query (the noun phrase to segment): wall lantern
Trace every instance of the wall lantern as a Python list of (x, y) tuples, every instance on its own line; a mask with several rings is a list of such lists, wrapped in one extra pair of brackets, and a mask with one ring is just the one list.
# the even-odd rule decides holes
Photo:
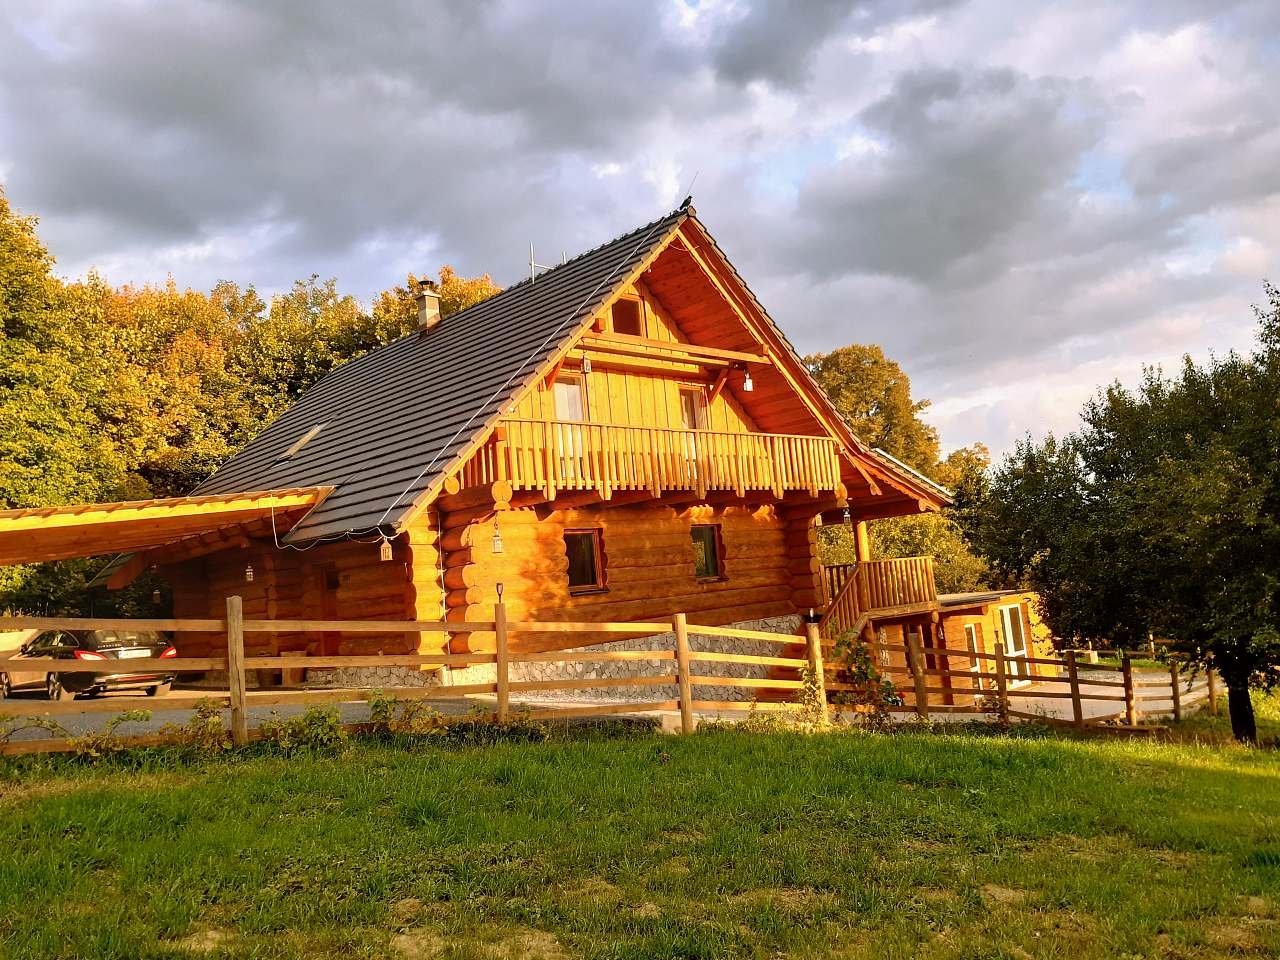
[(380, 561), (389, 561), (393, 559), (393, 550), (391, 542), (384, 537), (380, 544)]
[(251, 564), (247, 564), (244, 573), (245, 583), (251, 583), (254, 581), (254, 571)]
[(504, 545), (497, 520), (495, 518), (492, 542), (492, 554), (499, 555), (504, 553)]
[(749, 369), (744, 369), (744, 375), (742, 387), (744, 392), (753, 392), (754, 388), (754, 384)]
[(584, 355), (582, 361), (582, 373), (589, 376), (592, 372), (592, 367), (591, 360), (589, 356)]

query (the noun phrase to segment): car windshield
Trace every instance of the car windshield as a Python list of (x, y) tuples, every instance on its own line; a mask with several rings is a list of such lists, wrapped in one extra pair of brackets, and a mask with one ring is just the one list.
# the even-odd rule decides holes
[(108, 649), (120, 647), (143, 646), (154, 646), (159, 640), (158, 635), (149, 632), (118, 630), (99, 630), (89, 632), (84, 635), (83, 642), (84, 648), (91, 650)]

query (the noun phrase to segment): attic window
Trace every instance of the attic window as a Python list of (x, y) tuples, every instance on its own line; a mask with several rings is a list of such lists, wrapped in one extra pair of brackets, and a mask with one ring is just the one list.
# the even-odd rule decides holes
[(283, 453), (276, 460), (277, 463), (289, 460), (296, 456), (308, 443), (324, 429), (325, 424), (319, 424), (311, 428), (299, 438)]
[(612, 305), (612, 327), (614, 333), (635, 336), (643, 336), (643, 309), (640, 301), (631, 299), (620, 299)]

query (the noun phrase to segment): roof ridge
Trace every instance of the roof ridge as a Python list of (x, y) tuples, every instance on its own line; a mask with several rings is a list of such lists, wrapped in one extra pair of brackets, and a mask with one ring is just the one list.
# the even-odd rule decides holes
[[(531, 278), (526, 277), (504, 288), (498, 295), (525, 285), (532, 284), (537, 280), (548, 276), (559, 270), (615, 244), (648, 230), (661, 223), (678, 215), (688, 212), (685, 208), (677, 208), (642, 225), (627, 231), (548, 268), (543, 272)], [(459, 311), (460, 314), (466, 311)]]

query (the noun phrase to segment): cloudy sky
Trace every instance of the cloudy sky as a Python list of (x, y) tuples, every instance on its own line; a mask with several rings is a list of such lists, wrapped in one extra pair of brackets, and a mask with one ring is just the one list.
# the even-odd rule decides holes
[(69, 276), (97, 267), (114, 283), (165, 279), (203, 288), (224, 277), (271, 291), (316, 272), (362, 297), (445, 262), (510, 283), (526, 271), (530, 240), (544, 261), (591, 246), (673, 208), (693, 181), (697, 211), (801, 350), (876, 341), (905, 366), (949, 448), (981, 440), (1000, 451), (1025, 432), (1070, 428), (1079, 404), (1099, 382), (1133, 379), (1142, 363), (1247, 345), (1264, 276), (1280, 282), (1280, 5), (1273, 0), (1151, 3), (906, 0), (899, 2), (510, 2), (82, 2), (11, 0), (0, 9), (0, 177), (15, 205), (42, 218), (41, 232)]

